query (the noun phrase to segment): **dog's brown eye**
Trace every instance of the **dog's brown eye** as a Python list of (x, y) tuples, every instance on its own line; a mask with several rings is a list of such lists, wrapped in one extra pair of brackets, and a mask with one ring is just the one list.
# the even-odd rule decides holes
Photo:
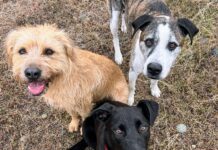
[(119, 135), (123, 134), (123, 131), (119, 129), (118, 129), (114, 131), (115, 133), (115, 134)]
[(48, 48), (46, 48), (44, 52), (44, 55), (53, 55), (54, 51), (52, 49)]
[(148, 127), (142, 126), (139, 128), (139, 132), (144, 132), (148, 130)]
[(175, 42), (169, 42), (168, 45), (168, 49), (171, 51), (175, 50), (178, 46)]
[(151, 48), (154, 44), (154, 39), (149, 39), (151, 38), (145, 40), (145, 45), (149, 48)]
[(26, 54), (27, 52), (25, 48), (22, 48), (18, 51), (20, 55)]

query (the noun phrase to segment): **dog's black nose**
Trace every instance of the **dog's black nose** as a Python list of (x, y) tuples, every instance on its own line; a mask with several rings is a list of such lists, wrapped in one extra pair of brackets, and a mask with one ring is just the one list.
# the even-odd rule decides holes
[(25, 76), (30, 80), (36, 80), (40, 78), (41, 74), (41, 70), (37, 68), (27, 68), (25, 71)]
[(148, 73), (153, 76), (157, 76), (161, 73), (162, 69), (162, 66), (160, 64), (156, 63), (150, 63), (149, 65), (148, 63), (147, 69)]

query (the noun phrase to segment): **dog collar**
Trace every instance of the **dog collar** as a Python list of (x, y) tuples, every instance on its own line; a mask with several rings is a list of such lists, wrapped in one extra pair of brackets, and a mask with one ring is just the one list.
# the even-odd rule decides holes
[(105, 146), (105, 150), (108, 150), (108, 148), (106, 144)]

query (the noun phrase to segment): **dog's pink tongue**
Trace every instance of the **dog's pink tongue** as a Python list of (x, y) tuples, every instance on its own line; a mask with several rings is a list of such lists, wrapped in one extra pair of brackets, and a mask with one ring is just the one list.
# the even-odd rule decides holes
[(39, 95), (44, 91), (45, 87), (45, 83), (43, 82), (31, 82), (30, 84), (29, 82), (28, 88), (29, 92), (33, 94), (34, 95)]

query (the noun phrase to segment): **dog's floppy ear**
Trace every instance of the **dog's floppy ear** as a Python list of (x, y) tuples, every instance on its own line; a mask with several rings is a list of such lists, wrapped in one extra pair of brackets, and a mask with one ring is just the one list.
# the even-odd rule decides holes
[(149, 122), (150, 125), (153, 125), (155, 120), (158, 115), (159, 110), (159, 106), (157, 102), (148, 100), (141, 100), (137, 105), (138, 108), (142, 108), (141, 109), (143, 113), (143, 114)]
[[(113, 110), (115, 106), (111, 104), (107, 103), (105, 103), (103, 104), (97, 108), (93, 110), (93, 111), (89, 117), (87, 117), (83, 123), (83, 132), (84, 138), (88, 145), (92, 147), (92, 148), (96, 148), (98, 146), (99, 150), (100, 150), (99, 146), (100, 147), (102, 148), (104, 147), (104, 138), (98, 138), (101, 137), (104, 135), (104, 123), (109, 119), (111, 115), (111, 111)], [(105, 149), (102, 149), (103, 150)]]
[(75, 60), (75, 51), (72, 45), (74, 43), (70, 40), (68, 41), (64, 44), (64, 47), (66, 51), (67, 56), (73, 61)]
[(112, 111), (113, 111), (116, 106), (112, 105), (114, 104), (107, 103), (105, 103), (99, 107), (93, 112), (95, 116), (96, 120), (95, 119), (96, 123), (96, 137), (97, 141), (96, 150), (105, 150), (105, 138), (104, 140), (105, 134), (105, 123), (111, 116)]
[(13, 50), (14, 47), (19, 34), (18, 35), (18, 31), (17, 30), (14, 30), (10, 31), (5, 40), (6, 55), (9, 67), (10, 66), (12, 65)]
[(83, 133), (83, 139), (79, 142), (67, 150), (84, 150), (89, 146), (95, 149), (96, 149), (97, 143), (97, 141), (98, 133), (96, 133), (100, 126), (98, 125), (99, 123), (96, 124), (96, 120), (95, 115), (92, 115), (88, 117), (84, 120), (82, 127)]
[(107, 102), (103, 104), (97, 108), (93, 111), (92, 115), (94, 115), (96, 119), (100, 120), (104, 122), (108, 120), (111, 115), (111, 113), (114, 109), (116, 106)]
[(83, 139), (79, 142), (67, 150), (85, 150), (86, 147), (89, 146), (97, 150), (104, 150), (105, 145), (104, 141), (105, 121), (107, 121), (111, 115), (111, 112), (115, 106), (111, 104), (107, 103), (105, 103), (94, 109), (90, 116), (85, 119), (82, 126), (83, 134)]
[(134, 36), (136, 32), (140, 29), (142, 31), (151, 23), (154, 18), (152, 16), (145, 14), (145, 15), (138, 17), (132, 24), (132, 25), (134, 29), (133, 35), (132, 38)]
[(97, 143), (96, 139), (95, 124), (95, 120), (94, 115), (93, 117), (92, 115), (88, 117), (84, 120), (82, 128), (83, 132), (83, 136), (87, 144), (93, 148), (96, 147), (96, 143)]
[(189, 19), (185, 18), (179, 18), (177, 22), (183, 36), (189, 35), (191, 41), (191, 45), (193, 41), (193, 37), (199, 32), (199, 30)]
[(99, 121), (96, 127), (96, 132), (97, 144), (96, 142), (97, 146), (96, 144), (96, 150), (105, 150), (105, 126), (104, 122), (100, 121), (100, 123)]
[(73, 62), (75, 59), (75, 54), (73, 46), (73, 42), (67, 34), (68, 33), (63, 32), (65, 31), (62, 31), (58, 32), (58, 33), (57, 37), (59, 41), (63, 43), (64, 47), (64, 49), (66, 50), (66, 54)]

